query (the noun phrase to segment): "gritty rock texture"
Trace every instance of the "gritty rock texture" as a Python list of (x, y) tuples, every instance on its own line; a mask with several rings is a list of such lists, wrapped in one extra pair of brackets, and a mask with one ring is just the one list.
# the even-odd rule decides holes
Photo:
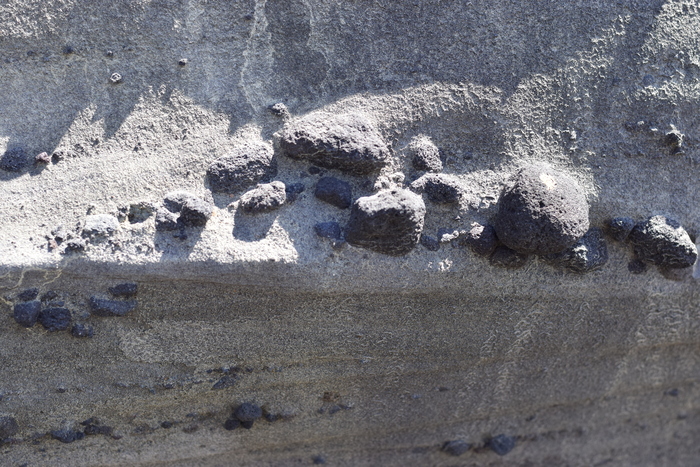
[(429, 200), (434, 203), (443, 204), (449, 204), (458, 202), (462, 194), (462, 189), (458, 181), (452, 177), (442, 174), (431, 174), (433, 173), (422, 176), (411, 184), (411, 188), (420, 192), (425, 192)]
[(620, 242), (625, 241), (637, 223), (633, 219), (626, 217), (617, 217), (610, 220), (608, 224), (608, 232), (611, 237), (616, 241)]
[(560, 253), (547, 256), (547, 260), (574, 272), (583, 273), (602, 268), (608, 262), (608, 249), (601, 229), (592, 228), (580, 239), (572, 246)]
[(286, 202), (286, 192), (284, 183), (277, 181), (267, 184), (262, 184), (242, 195), (240, 201), (240, 209), (247, 213), (252, 214), (267, 212), (281, 207)]
[(17, 422), (14, 417), (6, 416), (2, 416), (0, 419), (0, 441), (11, 437), (15, 435), (19, 431), (19, 427)]
[(489, 256), (494, 250), (498, 244), (498, 239), (493, 226), (489, 224), (486, 225), (476, 222), (471, 225), (470, 230), (461, 232), (459, 238), (459, 242), (467, 246), (476, 254), (482, 256)]
[(409, 147), (409, 151), (412, 157), (412, 165), (417, 170), (433, 172), (440, 172), (443, 168), (443, 164), (437, 146), (433, 143), (431, 139), (425, 136), (419, 136), (412, 140)]
[(334, 177), (322, 177), (317, 183), (314, 193), (315, 197), (340, 209), (345, 209), (351, 206), (352, 202), (352, 188), (350, 184)]
[(246, 143), (233, 149), (230, 153), (214, 161), (207, 170), (207, 178), (213, 192), (236, 193), (255, 185), (260, 182), (272, 179), (277, 173), (273, 150), (270, 144), (260, 141), (246, 141)]
[(665, 268), (683, 268), (692, 266), (696, 262), (698, 253), (696, 247), (683, 227), (677, 221), (661, 216), (654, 216), (646, 220), (638, 223), (628, 236), (628, 240), (633, 246), (636, 256), (643, 261)]
[(106, 237), (110, 236), (119, 230), (119, 222), (117, 218), (111, 215), (103, 214), (91, 215), (86, 217), (84, 226), (82, 232), (83, 237), (90, 238)]
[(37, 301), (29, 301), (29, 302), (14, 304), (14, 313), (13, 313), (15, 321), (22, 326), (27, 327), (32, 327), (37, 321), (41, 308), (41, 302)]
[(69, 328), (71, 321), (71, 314), (69, 309), (59, 307), (45, 308), (38, 314), (38, 320), (47, 331), (52, 332), (65, 330)]
[(411, 251), (419, 240), (422, 231), (426, 209), (422, 199), (408, 190), (386, 190), (374, 195), (357, 199), (352, 207), (351, 215), (346, 228), (346, 239), (348, 243), (382, 253), (390, 255), (402, 255)]
[(494, 227), (499, 240), (508, 247), (522, 253), (532, 253), (542, 255), (560, 252), (570, 246), (585, 234), (589, 226), (589, 208), (582, 187), (570, 177), (544, 165), (533, 165), (520, 169), (500, 197), (498, 210), (494, 223)]
[(280, 137), (279, 145), (285, 155), (294, 159), (304, 159), (325, 168), (338, 170), (354, 175), (365, 175), (376, 171), (385, 165), (389, 151), (381, 135), (367, 118), (358, 114), (334, 114), (318, 113), (296, 120), (286, 127)]

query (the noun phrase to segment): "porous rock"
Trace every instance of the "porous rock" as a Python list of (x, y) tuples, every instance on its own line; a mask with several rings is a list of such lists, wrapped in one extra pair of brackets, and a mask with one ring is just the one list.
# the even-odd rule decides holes
[(494, 225), (498, 239), (508, 247), (519, 252), (543, 255), (561, 252), (572, 245), (586, 233), (589, 227), (588, 213), (589, 209), (584, 192), (576, 181), (544, 164), (525, 166), (515, 176), (504, 190), (500, 198)]
[(145, 221), (149, 218), (155, 213), (157, 209), (156, 205), (150, 202), (144, 201), (137, 202), (129, 204), (128, 212), (127, 216), (130, 223), (140, 223)]
[(111, 316), (123, 316), (136, 308), (137, 304), (136, 300), (115, 300), (105, 299), (94, 296), (91, 296), (89, 300), (90, 309), (93, 314), (104, 317)]
[(37, 300), (23, 303), (14, 304), (13, 314), (15, 321), (22, 326), (29, 328), (35, 324), (41, 310), (41, 302)]
[(440, 172), (443, 168), (443, 164), (437, 147), (427, 136), (420, 136), (413, 138), (409, 146), (409, 153), (412, 157), (412, 165), (417, 170), (432, 172)]
[(246, 402), (238, 406), (233, 413), (233, 416), (237, 419), (242, 422), (253, 422), (257, 420), (262, 417), (262, 410), (257, 404)]
[(489, 224), (482, 224), (477, 222), (473, 222), (470, 230), (460, 232), (459, 243), (462, 245), (468, 246), (475, 254), (482, 256), (489, 256), (494, 250), (498, 244), (498, 239), (493, 226)]
[(311, 114), (290, 123), (282, 132), (279, 143), (284, 154), (293, 159), (306, 159), (324, 168), (335, 169), (354, 175), (364, 175), (374, 172), (385, 165), (389, 154), (388, 148), (382, 137), (369, 120), (360, 114), (332, 114), (320, 112)]
[(20, 301), (29, 301), (33, 300), (38, 296), (39, 290), (38, 288), (29, 288), (24, 290), (17, 295), (17, 299)]
[(203, 227), (211, 216), (213, 212), (213, 205), (191, 193), (182, 190), (169, 193), (165, 195), (163, 203), (165, 209), (159, 209), (156, 213), (156, 229), (160, 231), (176, 230), (181, 227)]
[(262, 184), (242, 195), (240, 199), (240, 207), (244, 212), (252, 214), (270, 211), (278, 208), (284, 204), (286, 200), (286, 193), (284, 183), (280, 181), (276, 181), (266, 184)]
[(492, 451), (501, 456), (508, 454), (515, 447), (516, 443), (515, 438), (503, 434), (499, 434), (488, 441), (488, 445)]
[(240, 192), (260, 182), (265, 182), (270, 180), (276, 175), (277, 171), (273, 150), (271, 145), (262, 141), (249, 141), (234, 148), (232, 152), (214, 161), (207, 170), (207, 178), (213, 192), (228, 193), (235, 193)]
[(351, 206), (352, 202), (352, 189), (349, 183), (334, 177), (322, 177), (317, 183), (314, 193), (315, 197), (340, 209), (345, 209)]
[(82, 230), (82, 236), (88, 238), (107, 237), (119, 230), (119, 220), (114, 216), (106, 214), (99, 214), (97, 215), (90, 215), (86, 217), (83, 229)]
[(162, 207), (157, 210), (156, 214), (155, 223), (155, 227), (157, 231), (171, 231), (179, 229), (178, 221), (179, 215), (170, 211), (164, 207)]
[(636, 224), (634, 220), (630, 218), (626, 217), (617, 217), (612, 219), (608, 222), (607, 229), (610, 236), (616, 241), (620, 242), (625, 241), (635, 226)]
[(608, 259), (608, 250), (601, 230), (597, 228), (592, 228), (580, 239), (572, 246), (562, 252), (547, 256), (546, 259), (555, 264), (575, 272), (584, 273), (599, 269), (607, 263)]
[(645, 262), (666, 268), (682, 268), (692, 266), (697, 259), (697, 249), (686, 231), (677, 221), (658, 215), (638, 223), (630, 233), (628, 239), (633, 246), (636, 257)]
[(38, 321), (43, 325), (45, 329), (51, 332), (67, 330), (71, 322), (71, 314), (68, 309), (59, 307), (43, 309), (39, 314)]
[(294, 183), (290, 184), (285, 184), (286, 200), (289, 203), (293, 203), (298, 198), (300, 194), (304, 192), (306, 187), (303, 183)]
[(416, 180), (411, 185), (411, 189), (421, 192), (425, 192), (429, 200), (438, 204), (449, 204), (457, 202), (462, 195), (462, 190), (457, 180), (445, 174), (438, 174), (430, 173), (424, 175)]
[(0, 441), (11, 437), (15, 435), (19, 431), (19, 427), (17, 422), (14, 417), (8, 416), (2, 416), (0, 419)]
[(421, 197), (407, 190), (399, 189), (383, 190), (375, 195), (360, 198), (355, 201), (352, 207), (350, 218), (346, 230), (346, 241), (353, 245), (369, 249), (377, 252), (396, 256), (405, 254), (412, 250), (418, 242), (423, 229), (424, 219), (426, 210), (425, 205)]

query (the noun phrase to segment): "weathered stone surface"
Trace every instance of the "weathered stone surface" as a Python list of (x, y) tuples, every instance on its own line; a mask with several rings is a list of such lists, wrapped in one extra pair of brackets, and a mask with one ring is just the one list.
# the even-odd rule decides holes
[(71, 314), (68, 309), (60, 307), (45, 308), (39, 313), (38, 320), (47, 331), (52, 332), (65, 330), (69, 328), (71, 321)]
[(275, 181), (268, 184), (262, 184), (242, 195), (240, 199), (240, 208), (243, 212), (251, 214), (266, 212), (279, 208), (286, 202), (286, 192), (284, 183), (279, 181)]
[(573, 245), (560, 253), (549, 255), (545, 258), (551, 262), (574, 272), (585, 273), (602, 268), (608, 262), (608, 251), (606, 243), (601, 230), (597, 228), (592, 228), (580, 239)]
[(351, 206), (352, 202), (352, 189), (349, 183), (334, 177), (322, 177), (317, 183), (314, 193), (315, 197), (340, 209), (345, 209)]
[(519, 170), (502, 193), (494, 225), (499, 240), (508, 247), (522, 253), (532, 253), (542, 255), (560, 252), (574, 243), (585, 234), (589, 226), (589, 209), (585, 194), (579, 184), (571, 178), (548, 166), (539, 164), (527, 166)]
[(257, 183), (271, 180), (278, 173), (271, 144), (260, 141), (250, 141), (235, 148), (231, 153), (216, 160), (210, 165), (207, 171), (207, 177), (212, 191), (224, 193), (236, 193), (256, 185)]
[(631, 232), (628, 237), (629, 242), (633, 245), (636, 256), (643, 261), (665, 268), (683, 268), (692, 266), (696, 262), (698, 254), (696, 247), (683, 227), (677, 221), (661, 216), (654, 216), (646, 220), (638, 223)]
[(384, 166), (389, 155), (389, 151), (381, 135), (367, 118), (358, 114), (329, 114), (320, 112), (311, 114), (292, 122), (283, 131), (279, 141), (280, 147), (285, 155), (294, 159), (305, 159), (327, 169), (336, 169), (354, 175), (365, 175), (373, 172)]
[(27, 327), (32, 327), (36, 322), (41, 310), (41, 302), (37, 300), (23, 303), (18, 303), (14, 305), (13, 315), (16, 322), (22, 326)]
[(476, 254), (482, 256), (489, 256), (494, 250), (498, 244), (498, 239), (493, 226), (489, 224), (484, 225), (477, 222), (473, 222), (470, 229), (471, 230), (460, 232), (459, 239), (460, 244), (466, 245)]
[(411, 157), (413, 167), (417, 170), (433, 172), (440, 172), (443, 168), (443, 164), (437, 146), (433, 143), (431, 139), (425, 136), (420, 136), (415, 138), (414, 138), (409, 146), (409, 154)]
[(112, 215), (104, 214), (100, 214), (96, 215), (90, 215), (85, 218), (85, 223), (82, 232), (82, 236), (88, 238), (102, 238), (110, 236), (117, 232), (120, 228), (118, 219)]
[(353, 205), (349, 222), (346, 228), (346, 239), (348, 243), (382, 253), (390, 255), (403, 255), (411, 251), (418, 242), (423, 228), (424, 218), (426, 210), (425, 205), (420, 197), (406, 190), (395, 189), (380, 192), (374, 195), (357, 199)]
[(449, 204), (458, 202), (462, 194), (462, 189), (459, 182), (456, 178), (443, 174), (439, 174), (429, 173), (414, 181), (411, 185), (412, 189), (420, 192), (424, 191), (430, 201), (439, 204)]

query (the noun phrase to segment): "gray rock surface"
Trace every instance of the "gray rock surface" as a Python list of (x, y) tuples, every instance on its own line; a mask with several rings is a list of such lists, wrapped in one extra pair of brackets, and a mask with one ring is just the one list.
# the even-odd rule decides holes
[(441, 204), (449, 204), (458, 202), (462, 195), (463, 191), (458, 180), (445, 174), (437, 174), (429, 173), (415, 180), (411, 185), (411, 189), (421, 192), (425, 192), (429, 200), (434, 203)]
[(646, 220), (638, 223), (631, 232), (628, 237), (629, 242), (633, 245), (636, 256), (643, 261), (665, 268), (685, 268), (694, 265), (698, 255), (696, 246), (691, 240), (688, 234), (678, 221), (661, 216), (653, 216)]
[(249, 140), (234, 148), (230, 153), (214, 161), (207, 170), (207, 176), (213, 192), (236, 193), (256, 185), (257, 183), (271, 180), (278, 172), (271, 145), (262, 141)]
[(609, 257), (607, 246), (601, 229), (595, 228), (591, 229), (573, 245), (560, 253), (549, 255), (545, 258), (551, 262), (574, 272), (584, 273), (596, 270), (602, 268), (607, 262)]
[(428, 136), (421, 135), (412, 140), (409, 147), (409, 151), (412, 158), (412, 165), (417, 170), (433, 172), (440, 172), (443, 168), (443, 164), (437, 147)]
[(101, 238), (108, 237), (118, 231), (120, 227), (118, 219), (112, 215), (104, 214), (100, 214), (96, 215), (90, 215), (85, 218), (85, 223), (82, 230), (82, 236), (88, 238)]
[(277, 181), (266, 184), (262, 184), (242, 195), (240, 199), (240, 208), (244, 212), (251, 214), (266, 212), (279, 208), (286, 202), (286, 192), (284, 183)]
[(322, 177), (317, 183), (314, 193), (315, 197), (340, 209), (345, 209), (350, 207), (352, 203), (352, 188), (349, 183), (334, 177)]

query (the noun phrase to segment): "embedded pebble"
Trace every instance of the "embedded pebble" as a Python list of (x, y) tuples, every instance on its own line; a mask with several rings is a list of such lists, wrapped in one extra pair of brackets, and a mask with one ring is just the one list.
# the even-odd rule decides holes
[(85, 222), (82, 231), (82, 236), (86, 238), (107, 237), (119, 230), (119, 220), (114, 216), (106, 214), (99, 214), (97, 215), (90, 215), (85, 218)]
[(13, 309), (15, 321), (22, 326), (29, 328), (33, 326), (37, 321), (41, 308), (41, 301), (30, 301), (27, 302), (15, 304)]
[(172, 212), (164, 207), (162, 207), (157, 210), (156, 214), (155, 223), (155, 227), (157, 231), (173, 231), (179, 229), (178, 220), (179, 217), (178, 214)]
[(0, 441), (11, 437), (15, 435), (19, 431), (19, 427), (17, 422), (14, 417), (8, 416), (2, 416), (0, 419)]
[(445, 174), (428, 173), (419, 178), (410, 185), (411, 189), (420, 192), (425, 192), (430, 201), (437, 204), (450, 204), (458, 202), (462, 195), (463, 191), (457, 179)]
[(354, 202), (347, 227), (345, 238), (348, 243), (382, 253), (395, 256), (407, 254), (415, 247), (419, 240), (422, 232), (426, 210), (425, 205), (421, 197), (407, 190), (399, 189), (381, 191), (375, 195), (359, 198)]
[(690, 267), (696, 262), (698, 254), (696, 247), (683, 227), (677, 221), (658, 215), (638, 223), (628, 236), (628, 240), (633, 246), (636, 257), (642, 261), (665, 268), (679, 268)]
[(437, 147), (428, 136), (419, 136), (414, 138), (413, 138), (409, 146), (409, 152), (412, 156), (412, 165), (417, 170), (432, 172), (440, 172), (443, 168), (443, 164)]
[(507, 436), (503, 434), (499, 434), (488, 441), (489, 448), (497, 454), (503, 456), (509, 453), (515, 447), (516, 443), (515, 438)]
[(163, 202), (164, 208), (159, 208), (156, 212), (156, 230), (161, 231), (169, 231), (176, 230), (186, 227), (204, 227), (213, 212), (213, 205), (189, 192), (183, 191), (174, 191), (165, 195)]
[(453, 456), (460, 456), (467, 452), (471, 449), (471, 445), (462, 440), (452, 440), (454, 441), (449, 441), (443, 444), (441, 450), (446, 453)]
[(664, 135), (664, 143), (671, 149), (674, 154), (678, 153), (682, 151), (683, 140), (684, 136), (681, 132), (676, 129), (673, 129)]
[(79, 431), (72, 430), (72, 429), (65, 428), (63, 429), (51, 431), (52, 438), (66, 444), (71, 443), (77, 440), (80, 440), (84, 438), (84, 433)]
[(503, 245), (499, 245), (494, 250), (489, 259), (491, 265), (499, 267), (510, 268), (519, 268), (525, 265), (529, 256), (511, 249)]
[(428, 235), (422, 234), (420, 240), (421, 245), (423, 245), (427, 250), (432, 251), (438, 251), (440, 247), (440, 242), (434, 237)]
[(51, 156), (46, 152), (41, 152), (34, 157), (34, 163), (37, 164), (47, 164), (51, 162)]
[(449, 228), (439, 228), (437, 234), (437, 238), (440, 243), (448, 243), (459, 238), (460, 233), (457, 229)]
[(138, 290), (138, 284), (129, 282), (127, 283), (120, 283), (113, 287), (108, 288), (109, 293), (116, 297), (130, 298), (136, 295)]
[(129, 204), (128, 212), (127, 216), (130, 223), (141, 223), (145, 221), (155, 214), (157, 209), (156, 205), (150, 202), (143, 201)]
[(216, 160), (210, 165), (207, 171), (207, 177), (212, 191), (219, 193), (237, 193), (255, 185), (260, 182), (266, 182), (273, 179), (277, 172), (277, 168), (274, 158), (273, 149), (271, 145), (262, 141), (249, 141), (234, 148), (231, 153)]
[(32, 301), (38, 296), (39, 290), (38, 288), (29, 288), (24, 290), (17, 295), (17, 300), (22, 301)]
[(20, 172), (27, 164), (27, 158), (25, 150), (22, 147), (8, 148), (5, 153), (0, 158), (0, 169), (9, 172)]
[(229, 431), (235, 430), (236, 428), (240, 427), (241, 422), (236, 418), (230, 418), (226, 420), (224, 424), (224, 428)]
[(65, 244), (65, 248), (64, 253), (75, 253), (84, 251), (86, 247), (86, 242), (81, 239), (70, 239)]
[(279, 208), (286, 202), (286, 194), (284, 182), (279, 181), (273, 182), (259, 185), (255, 188), (245, 193), (241, 196), (239, 205), (243, 212), (251, 214), (266, 212)]
[(389, 154), (389, 150), (381, 135), (366, 117), (356, 114), (333, 114), (317, 112), (291, 122), (283, 131), (279, 143), (283, 153), (292, 159), (306, 159), (321, 167), (339, 170), (352, 175), (366, 175), (376, 171), (385, 165)]
[(305, 191), (305, 185), (302, 183), (296, 183), (292, 184), (285, 184), (286, 200), (289, 203), (293, 203), (298, 197), (301, 193)]
[(71, 329), (71, 336), (79, 338), (92, 338), (94, 334), (94, 330), (92, 326), (84, 324), (74, 324)]
[(352, 205), (352, 189), (349, 183), (334, 177), (322, 177), (317, 183), (314, 193), (315, 197), (340, 209), (346, 209)]
[(495, 249), (498, 244), (498, 239), (496, 235), (494, 227), (488, 224), (482, 224), (475, 222), (471, 224), (471, 230), (460, 232), (460, 243), (467, 246), (476, 254), (482, 256), (489, 256)]
[(71, 322), (71, 314), (69, 310), (65, 308), (56, 307), (54, 308), (48, 308), (43, 310), (39, 313), (38, 320), (49, 332), (68, 330)]
[(617, 217), (609, 220), (607, 227), (607, 231), (612, 238), (616, 241), (620, 242), (625, 241), (635, 226), (636, 224), (634, 220), (630, 218), (626, 217)]
[(123, 316), (136, 308), (137, 304), (136, 300), (117, 300), (103, 299), (92, 295), (89, 300), (90, 309), (93, 314), (104, 317), (113, 316)]
[(506, 246), (521, 253), (532, 253), (540, 255), (558, 253), (571, 246), (585, 234), (589, 227), (588, 213), (589, 209), (585, 194), (576, 181), (546, 165), (538, 165), (526, 166), (519, 171), (504, 190), (500, 198), (494, 225), (498, 239)]
[(592, 228), (578, 241), (572, 246), (560, 253), (548, 255), (545, 259), (574, 272), (583, 273), (589, 272), (600, 268), (606, 264), (608, 260), (608, 253), (606, 244), (601, 230), (596, 228)]
[(315, 233), (320, 237), (338, 241), (343, 239), (343, 235), (341, 226), (337, 222), (332, 221), (328, 222), (324, 222), (318, 223), (314, 226)]
[(197, 197), (192, 197), (185, 200), (180, 211), (179, 223), (186, 227), (204, 227), (213, 213), (213, 206), (209, 203)]
[(242, 422), (253, 422), (257, 420), (262, 417), (262, 410), (257, 404), (245, 402), (238, 406), (233, 413), (233, 416)]

